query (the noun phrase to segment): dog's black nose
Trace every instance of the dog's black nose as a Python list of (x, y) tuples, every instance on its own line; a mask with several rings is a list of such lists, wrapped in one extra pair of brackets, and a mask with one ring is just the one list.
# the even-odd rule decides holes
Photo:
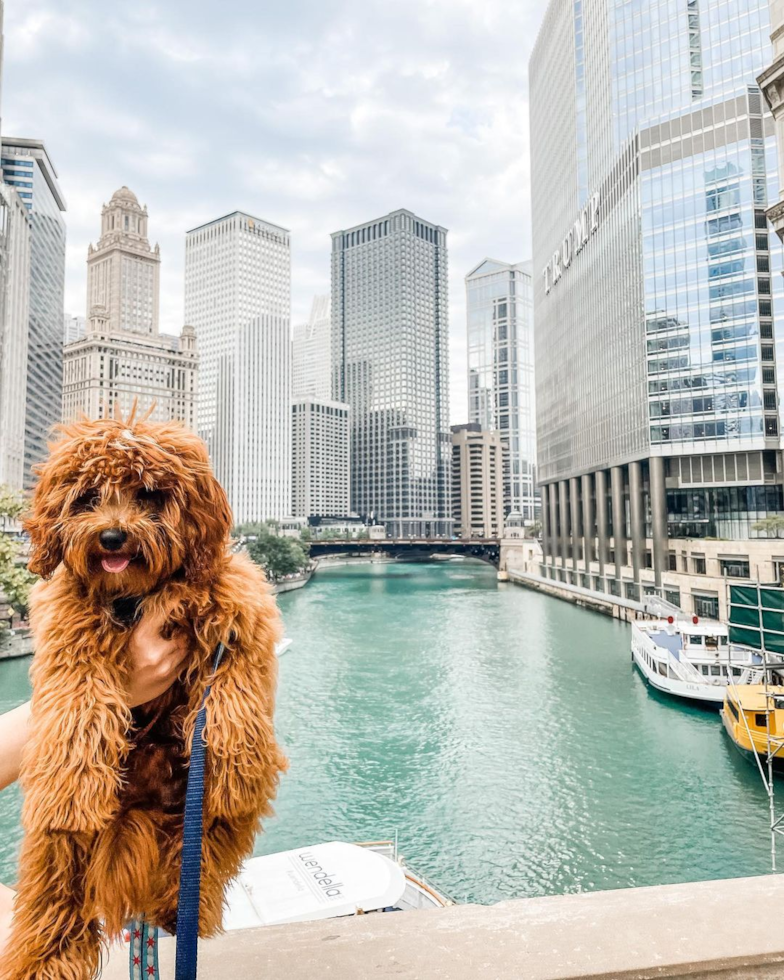
[(119, 528), (112, 528), (104, 530), (100, 533), (99, 538), (101, 544), (107, 551), (118, 551), (123, 545), (127, 538), (126, 532)]

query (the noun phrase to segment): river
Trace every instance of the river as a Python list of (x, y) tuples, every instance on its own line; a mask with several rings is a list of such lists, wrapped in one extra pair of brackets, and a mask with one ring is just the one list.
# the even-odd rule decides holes
[[(494, 569), (469, 563), (353, 565), (320, 571), (306, 588), (279, 597), (292, 647), (282, 656), (276, 728), (290, 758), (274, 817), (257, 843), (257, 854), (333, 839), (376, 839), (398, 835), (402, 854), (414, 866), (459, 901), (495, 902), (506, 898), (757, 874), (770, 870), (767, 802), (757, 773), (731, 749), (716, 713), (678, 704), (650, 693), (629, 660), (629, 626), (511, 584), (496, 583)], [(13, 881), (18, 843), (19, 793), (13, 788), (0, 793), (0, 881)], [(27, 697), (27, 661), (0, 662), (0, 711)]]

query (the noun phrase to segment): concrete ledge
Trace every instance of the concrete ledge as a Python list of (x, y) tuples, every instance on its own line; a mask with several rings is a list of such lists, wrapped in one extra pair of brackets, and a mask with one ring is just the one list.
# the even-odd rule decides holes
[[(784, 978), (784, 931), (781, 927), (781, 910), (784, 905), (784, 876), (761, 877), (510, 901), (493, 906), (466, 905), (439, 911), (371, 915), (231, 933), (200, 945), (200, 976), (207, 980), (257, 978), (268, 980), (310, 980), (316, 977), (338, 980), (473, 980), (639, 980), (656, 977), (723, 978), (727, 980)], [(125, 980), (127, 973), (126, 953), (117, 949), (103, 975), (104, 980)], [(173, 976), (173, 941), (161, 943), (161, 975)]]

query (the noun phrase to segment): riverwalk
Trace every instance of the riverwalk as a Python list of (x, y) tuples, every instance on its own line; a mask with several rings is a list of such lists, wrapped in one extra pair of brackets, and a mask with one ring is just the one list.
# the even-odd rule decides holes
[[(781, 928), (781, 909), (784, 904), (784, 876), (760, 877), (509, 901), (491, 906), (466, 905), (436, 911), (382, 914), (233, 932), (200, 945), (200, 975), (206, 978), (311, 980), (314, 976), (348, 980), (627, 980), (686, 977), (696, 980), (764, 980), (784, 978), (784, 932)], [(127, 967), (125, 950), (116, 949), (101, 980), (126, 980)], [(173, 975), (173, 941), (161, 942), (161, 968), (164, 976)]]

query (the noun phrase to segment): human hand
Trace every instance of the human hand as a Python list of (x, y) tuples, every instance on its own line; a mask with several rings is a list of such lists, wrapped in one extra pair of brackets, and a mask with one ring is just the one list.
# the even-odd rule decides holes
[(129, 684), (129, 701), (131, 708), (147, 703), (165, 692), (177, 678), (187, 651), (186, 639), (180, 635), (166, 640), (160, 634), (166, 622), (166, 615), (146, 613), (132, 632), (130, 640), (131, 670)]

